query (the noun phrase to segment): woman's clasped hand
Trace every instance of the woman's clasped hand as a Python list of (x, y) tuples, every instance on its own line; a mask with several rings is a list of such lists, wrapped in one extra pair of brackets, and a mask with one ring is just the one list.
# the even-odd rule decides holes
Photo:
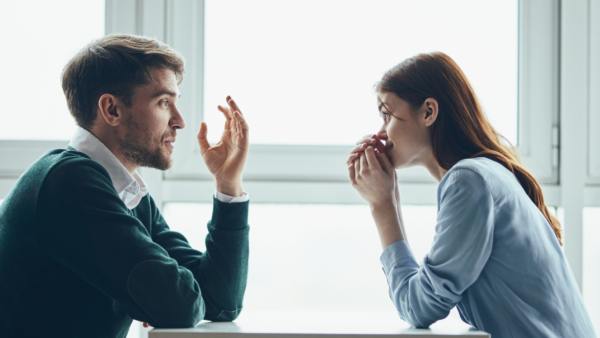
[(347, 162), (350, 179), (354, 188), (360, 193), (361, 197), (367, 201), (371, 206), (390, 205), (395, 205), (399, 202), (395, 199), (396, 182), (395, 177), (396, 173), (392, 164), (385, 153), (385, 147), (382, 141), (375, 135), (367, 135), (357, 142), (357, 145), (352, 150)]

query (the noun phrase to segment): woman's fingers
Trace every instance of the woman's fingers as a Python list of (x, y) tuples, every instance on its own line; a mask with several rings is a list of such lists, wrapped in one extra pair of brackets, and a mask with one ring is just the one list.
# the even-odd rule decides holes
[(386, 173), (391, 174), (394, 170), (394, 168), (392, 164), (386, 154), (382, 153), (377, 153), (376, 156), (381, 167)]
[(364, 150), (368, 145), (364, 143), (363, 143), (354, 147), (350, 152), (351, 153), (356, 153)]
[(369, 167), (374, 169), (375, 170), (381, 170), (381, 167), (377, 158), (373, 147), (369, 146), (364, 152), (365, 157), (367, 164)]
[[(373, 162), (376, 166), (375, 169), (381, 168), (377, 160), (375, 149), (379, 148), (377, 143), (381, 143), (373, 133), (365, 136), (357, 142), (355, 147), (351, 150), (351, 154), (346, 163), (347, 164), (351, 181), (355, 183), (361, 173), (361, 169), (364, 170), (369, 167)], [(370, 153), (367, 155), (366, 149)]]
[(369, 135), (366, 135), (358, 141), (355, 143), (358, 145), (362, 143), (365, 143), (370, 142), (370, 141), (375, 139), (376, 135), (372, 134), (367, 134)]
[(348, 164), (348, 168), (350, 181), (354, 184), (356, 183), (356, 180), (355, 165), (353, 161)]
[(364, 153), (361, 153), (360, 156), (360, 164), (361, 168), (363, 171), (369, 167), (366, 157)]
[(378, 153), (385, 153), (385, 144), (379, 139), (377, 139), (375, 143), (375, 148), (377, 149)]
[(347, 165), (348, 166), (349, 166), (358, 158), (360, 154), (358, 153), (354, 153), (350, 155), (346, 163)]

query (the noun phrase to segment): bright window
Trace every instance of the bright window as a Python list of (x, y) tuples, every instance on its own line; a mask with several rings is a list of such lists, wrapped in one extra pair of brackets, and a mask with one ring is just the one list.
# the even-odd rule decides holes
[(60, 78), (63, 67), (81, 48), (93, 40), (104, 36), (105, 0), (53, 0), (29, 0), (27, 1), (5, 1), (0, 4), (0, 10), (3, 14), (0, 23), (0, 29), (3, 33), (2, 41), (3, 51), (0, 55), (0, 62), (3, 66), (2, 80), (0, 84), (0, 91), (6, 95), (0, 115), (0, 139), (27, 140), (69, 140), (75, 129), (75, 123), (68, 110), (62, 90)]
[[(377, 131), (380, 127), (373, 86), (388, 69), (407, 58), (423, 52), (441, 51), (451, 56), (467, 75), (493, 125), (516, 146), (517, 138), (517, 90), (518, 0), (497, 0), (491, 1), (469, 0), (452, 1), (442, 0), (409, 1), (389, 0), (354, 1), (340, 0), (252, 0), (207, 0), (205, 12), (205, 70), (204, 119), (212, 126), (222, 126), (222, 115), (216, 108), (229, 93), (234, 97), (251, 123), (253, 144), (315, 144), (338, 145), (352, 144), (363, 135)], [(214, 142), (220, 137), (218, 128), (209, 129), (209, 139)]]
[[(261, 204), (253, 203), (250, 212), (250, 255), (248, 284), (244, 304), (247, 311), (353, 311), (358, 312), (395, 311), (388, 294), (386, 278), (381, 269), (380, 257), (382, 250), (375, 225), (367, 205), (303, 204)], [(206, 224), (212, 213), (212, 204), (180, 203), (166, 203), (163, 214), (171, 229), (183, 233), (194, 248), (205, 251), (204, 239), (207, 233)], [(435, 206), (404, 206), (403, 211), (409, 242), (417, 260), (421, 260), (429, 250), (434, 235), (437, 214)]]

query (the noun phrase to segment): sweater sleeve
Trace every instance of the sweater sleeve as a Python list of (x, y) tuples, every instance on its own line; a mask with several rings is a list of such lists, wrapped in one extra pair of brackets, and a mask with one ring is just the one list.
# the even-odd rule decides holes
[(40, 251), (63, 266), (112, 299), (134, 319), (147, 322), (156, 327), (191, 327), (204, 317), (205, 307), (198, 284), (189, 270), (181, 266), (159, 245), (153, 242), (147, 230), (119, 198), (105, 169), (95, 162), (88, 159), (71, 159), (57, 164), (46, 177), (38, 197), (36, 244)]
[(243, 299), (246, 287), (248, 271), (249, 243), (249, 233), (248, 218), (249, 202), (231, 203), (226, 203), (213, 198), (213, 209), (212, 218), (208, 223), (208, 233), (205, 240), (207, 251), (203, 253), (191, 248), (184, 236), (177, 232), (170, 230), (159, 211), (154, 207), (154, 223), (152, 229), (153, 240), (164, 248), (178, 263), (191, 271), (198, 282), (206, 305), (205, 319), (216, 321), (231, 321), (236, 319), (242, 309)]
[(488, 260), (492, 250), (494, 219), (493, 199), (482, 177), (474, 171), (467, 169), (456, 169), (451, 172), (440, 192), (439, 209), (436, 228), (436, 232), (432, 246), (422, 265), (418, 265), (405, 241), (395, 242), (384, 250), (381, 259), (388, 281), (390, 296), (401, 318), (416, 327), (428, 327), (435, 322), (446, 317), (450, 311), (462, 298), (463, 292), (476, 281)]

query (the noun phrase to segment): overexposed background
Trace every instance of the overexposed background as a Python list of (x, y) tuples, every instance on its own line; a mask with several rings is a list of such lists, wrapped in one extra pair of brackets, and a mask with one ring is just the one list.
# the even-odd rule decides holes
[(0, 58), (0, 64), (4, 65), (0, 90), (6, 96), (0, 115), (0, 139), (17, 140), (69, 140), (74, 133), (75, 123), (68, 110), (61, 84), (61, 75), (63, 67), (78, 51), (93, 40), (104, 36), (105, 26), (105, 0), (60, 0), (56, 1), (27, 0), (23, 1), (0, 1), (0, 12), (4, 13), (0, 26), (3, 36), (2, 40), (3, 48)]
[[(413, 1), (389, 0), (290, 0), (286, 1), (272, 0), (208, 0), (205, 11), (205, 120), (209, 125), (220, 126), (224, 120), (216, 108), (227, 95), (232, 95), (252, 124), (252, 142), (260, 144), (353, 144), (359, 136), (379, 130), (380, 124), (373, 87), (386, 71), (403, 60), (419, 53), (441, 51), (452, 57), (465, 72), (493, 125), (513, 144), (517, 144), (517, 93), (518, 1), (440, 0)], [(221, 136), (217, 128), (209, 128), (209, 139), (216, 142)]]

